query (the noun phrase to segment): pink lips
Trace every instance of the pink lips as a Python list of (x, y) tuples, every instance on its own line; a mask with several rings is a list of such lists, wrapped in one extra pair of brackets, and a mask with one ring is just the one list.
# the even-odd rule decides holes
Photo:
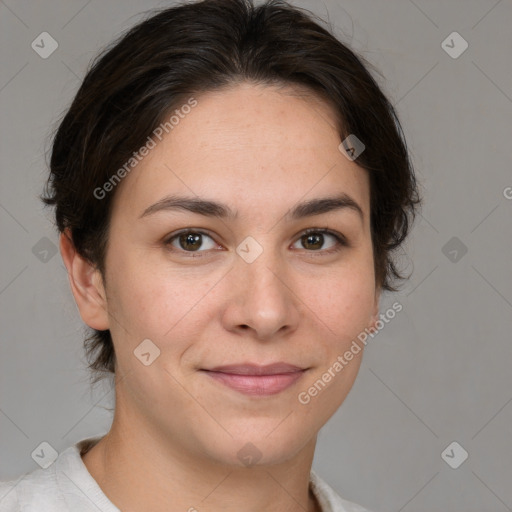
[(306, 370), (293, 365), (282, 363), (276, 363), (269, 365), (261, 366), (249, 364), (235, 365), (230, 365), (213, 368), (209, 370), (204, 370), (207, 375), (227, 386), (242, 393), (255, 396), (263, 396), (276, 394), (288, 388), (300, 378)]

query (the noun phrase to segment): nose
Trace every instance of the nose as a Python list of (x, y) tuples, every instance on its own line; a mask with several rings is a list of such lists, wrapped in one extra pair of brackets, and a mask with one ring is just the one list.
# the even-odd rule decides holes
[(300, 300), (293, 291), (293, 281), (290, 271), (283, 262), (269, 250), (265, 250), (253, 263), (248, 263), (238, 256), (226, 284), (229, 291), (222, 315), (222, 322), (226, 330), (264, 341), (296, 331), (300, 318)]

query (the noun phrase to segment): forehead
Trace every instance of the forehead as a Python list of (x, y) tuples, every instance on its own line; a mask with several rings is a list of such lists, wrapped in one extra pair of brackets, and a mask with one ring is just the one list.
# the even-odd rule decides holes
[(253, 208), (276, 211), (276, 200), (280, 197), (281, 209), (301, 199), (341, 192), (349, 193), (364, 209), (369, 208), (369, 183), (366, 171), (345, 157), (338, 148), (340, 141), (335, 113), (322, 100), (303, 89), (245, 84), (196, 96), (197, 105), (174, 118), (175, 124), (149, 152), (124, 179), (116, 192), (114, 209), (130, 208), (139, 212), (166, 194), (182, 194), (206, 197), (229, 204), (242, 213)]

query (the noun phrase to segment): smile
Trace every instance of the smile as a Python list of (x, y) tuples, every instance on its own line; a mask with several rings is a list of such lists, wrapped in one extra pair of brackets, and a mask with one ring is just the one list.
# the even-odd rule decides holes
[(276, 364), (266, 366), (244, 365), (234, 365), (215, 368), (211, 370), (202, 370), (206, 375), (220, 383), (243, 394), (254, 396), (268, 396), (277, 394), (287, 389), (300, 379), (307, 370), (298, 367), (281, 363)]

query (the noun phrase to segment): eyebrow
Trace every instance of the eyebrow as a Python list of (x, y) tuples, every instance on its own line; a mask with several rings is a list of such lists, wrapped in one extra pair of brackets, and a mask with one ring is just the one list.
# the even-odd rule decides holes
[[(145, 209), (140, 218), (162, 211), (182, 210), (209, 217), (215, 217), (223, 219), (236, 219), (239, 213), (233, 210), (226, 205), (221, 203), (196, 197), (171, 196), (167, 196)], [(355, 211), (364, 223), (364, 214), (362, 209), (358, 203), (347, 194), (343, 193), (333, 197), (320, 198), (312, 199), (298, 204), (288, 211), (285, 217), (291, 220), (297, 220), (308, 217), (345, 209)]]

